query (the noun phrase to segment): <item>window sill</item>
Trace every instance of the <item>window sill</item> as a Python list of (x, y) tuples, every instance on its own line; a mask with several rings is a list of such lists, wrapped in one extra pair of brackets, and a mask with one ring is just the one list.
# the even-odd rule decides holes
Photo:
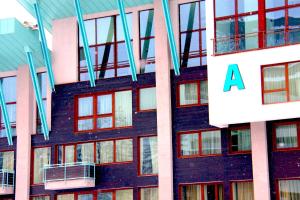
[(220, 157), (224, 155), (222, 154), (212, 154), (208, 155), (199, 155), (185, 156), (180, 156), (182, 155), (178, 156), (178, 159), (184, 159), (199, 158), (214, 157)]

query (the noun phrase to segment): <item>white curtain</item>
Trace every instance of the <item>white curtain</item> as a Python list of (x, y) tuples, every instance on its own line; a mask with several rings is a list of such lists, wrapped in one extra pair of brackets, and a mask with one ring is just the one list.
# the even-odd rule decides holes
[(181, 148), (181, 155), (185, 156), (188, 155), (192, 155), (199, 154), (199, 134), (197, 133), (193, 133), (195, 134), (183, 134), (180, 136)]
[(50, 196), (41, 196), (39, 197), (32, 197), (32, 200), (50, 200)]
[[(250, 129), (239, 129), (237, 130), (231, 130), (231, 137), (232, 141), (231, 143), (232, 147), (232, 151), (246, 151), (251, 150), (251, 140)], [(235, 143), (236, 142), (238, 143)]]
[(299, 100), (300, 100), (300, 63), (299, 62), (295, 63), (289, 64), (288, 68), (289, 74), (289, 84), (290, 100), (294, 101)]
[(154, 87), (150, 87), (152, 88), (144, 88), (139, 90), (140, 94), (139, 95), (139, 104), (140, 110), (147, 110), (156, 109), (156, 88)]
[(94, 115), (93, 114), (93, 97), (86, 97), (82, 98), (79, 98), (78, 105), (79, 106), (78, 111), (79, 117), (86, 116)]
[(113, 200), (113, 193), (111, 192), (99, 192), (98, 195), (97, 200)]
[(113, 141), (105, 141), (101, 142), (97, 142), (97, 156), (96, 163), (99, 164), (108, 163), (112, 163), (114, 160), (114, 146)]
[(196, 83), (190, 83), (188, 84), (181, 84), (180, 87), (180, 105), (184, 105), (197, 104), (198, 102), (198, 84)]
[(141, 194), (141, 199), (139, 200), (158, 200), (158, 188), (143, 188), (140, 190)]
[(277, 148), (291, 148), (299, 146), (298, 145), (297, 130), (297, 126), (296, 124), (292, 124), (290, 125), (284, 125), (276, 127), (276, 140)]
[(300, 180), (282, 180), (280, 181), (279, 182), (279, 186), (280, 200), (299, 200), (300, 198)]
[(42, 183), (43, 181), (44, 172), (43, 167), (48, 164), (50, 164), (51, 156), (51, 148), (49, 147), (45, 147), (47, 148), (38, 148), (34, 149), (34, 184)]
[(69, 146), (65, 146), (65, 156), (64, 154), (65, 158), (65, 163), (71, 163), (75, 162), (75, 156), (74, 158), (75, 150), (75, 146), (73, 145), (67, 145)]
[(140, 170), (141, 174), (157, 174), (158, 172), (157, 144), (157, 137), (155, 136), (156, 137), (151, 137), (141, 138), (140, 142), (140, 146), (141, 152), (140, 151), (141, 160), (140, 165), (141, 169)]
[(78, 144), (77, 147), (77, 162), (89, 162), (93, 163), (94, 161), (94, 143), (87, 143), (83, 144)]
[(120, 92), (116, 92), (115, 95), (115, 126), (118, 127), (122, 127), (131, 126), (132, 124), (132, 91), (122, 91)]
[(237, 183), (232, 183), (232, 186), (233, 200), (254, 200), (253, 187), (253, 182), (235, 182)]
[(100, 114), (107, 114), (112, 113), (112, 95), (110, 94), (108, 95), (102, 95), (97, 97), (97, 111), (98, 109), (97, 113)]
[(207, 104), (208, 102), (208, 85), (207, 81), (201, 81), (200, 84), (200, 103), (203, 104)]
[(182, 189), (182, 195), (181, 193), (182, 200), (201, 200), (201, 196), (200, 185), (186, 185), (188, 186), (183, 186)]
[(116, 151), (117, 149), (116, 156), (117, 156), (116, 159), (117, 162), (121, 162), (132, 161), (133, 159), (133, 150), (132, 139), (128, 139), (124, 140), (117, 140), (116, 143)]
[(133, 190), (131, 189), (127, 189), (129, 190), (117, 190), (116, 193), (116, 200), (133, 200)]
[(81, 131), (85, 130), (89, 130), (93, 129), (93, 119), (88, 119), (84, 120), (78, 120), (78, 130)]
[(202, 143), (202, 154), (207, 154), (205, 155), (212, 154), (221, 154), (221, 133), (218, 129), (217, 131), (206, 131), (201, 133)]
[(57, 200), (75, 200), (74, 194), (61, 194), (63, 195), (59, 195), (57, 196)]
[(9, 151), (5, 152), (0, 152), (0, 159), (1, 169), (10, 170), (10, 171), (14, 171), (14, 151)]

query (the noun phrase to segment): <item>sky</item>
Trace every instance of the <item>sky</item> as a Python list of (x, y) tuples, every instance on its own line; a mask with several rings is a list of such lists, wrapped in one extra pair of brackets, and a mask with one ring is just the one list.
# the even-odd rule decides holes
[[(36, 19), (28, 12), (27, 12), (25, 8), (20, 5), (17, 1), (18, 0), (0, 0), (0, 19), (6, 18), (10, 18), (14, 17), (16, 18), (22, 23), (25, 21), (35, 24), (36, 24)], [(52, 36), (47, 30), (46, 32), (46, 36), (49, 49), (52, 49)]]

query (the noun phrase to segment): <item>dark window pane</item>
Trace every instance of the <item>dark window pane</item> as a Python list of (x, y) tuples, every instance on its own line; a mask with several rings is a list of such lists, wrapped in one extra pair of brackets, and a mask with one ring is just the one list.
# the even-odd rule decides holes
[(200, 66), (200, 55), (199, 32), (187, 32), (189, 33), (185, 33), (181, 34), (181, 43), (182, 61), (182, 65), (183, 67), (187, 67)]
[(180, 5), (180, 30), (183, 31), (199, 29), (200, 25), (199, 24), (199, 2), (195, 2), (195, 3), (184, 4)]

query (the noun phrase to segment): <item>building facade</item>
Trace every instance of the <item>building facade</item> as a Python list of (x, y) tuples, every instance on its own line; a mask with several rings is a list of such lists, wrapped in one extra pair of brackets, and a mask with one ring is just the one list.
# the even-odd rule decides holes
[[(36, 101), (36, 90), (32, 83), (32, 74), (26, 60), (18, 63), (14, 70), (9, 68), (9, 59), (0, 62), (0, 77), (13, 136), (13, 145), (8, 145), (3, 117), (1, 114), (0, 137), (0, 172), (1, 178), (0, 199), (63, 200), (254, 200), (300, 200), (300, 64), (297, 52), (299, 48), (300, 0), (212, 0), (208, 1), (182, 0), (168, 0), (175, 48), (170, 47), (169, 30), (165, 22), (167, 17), (161, 0), (147, 0), (125, 1), (127, 22), (137, 75), (137, 81), (132, 80), (131, 63), (122, 19), (115, 1), (83, 2), (84, 20), (96, 87), (91, 87), (88, 62), (86, 58), (84, 38), (75, 15), (73, 2), (53, 0), (39, 2), (45, 26), (52, 34), (51, 60), (55, 83), (55, 91), (51, 91), (42, 55), (35, 57), (38, 83), (48, 126), (50, 130), (48, 141), (44, 136), (45, 131)], [(6, 48), (1, 48), (0, 55), (19, 55), (17, 47), (13, 48), (6, 44)], [(174, 58), (171, 52), (176, 49), (180, 64), (180, 75), (176, 74)], [(34, 15), (31, 0), (17, 0)], [(7, 29), (7, 23), (0, 23), (0, 32)], [(37, 30), (20, 27), (26, 30), (37, 34)], [(8, 36), (6, 31), (1, 36), (6, 41)], [(22, 46), (27, 37), (17, 42)], [(32, 47), (37, 55), (39, 48)]]

